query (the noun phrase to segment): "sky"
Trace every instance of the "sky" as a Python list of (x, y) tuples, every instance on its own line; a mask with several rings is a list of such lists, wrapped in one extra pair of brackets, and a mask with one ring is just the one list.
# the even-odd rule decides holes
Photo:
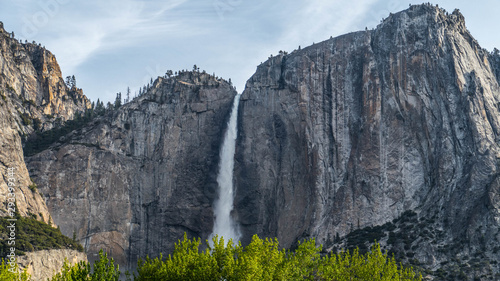
[[(303, 47), (346, 33), (375, 27), (388, 15), (408, 8), (409, 4), (422, 3), (402, 0), (276, 0), (272, 1), (254, 0), (104, 0), (0, 0), (0, 19), (8, 32), (14, 31), (16, 38), (40, 43), (55, 54), (64, 76), (75, 75), (77, 84), (91, 100), (114, 101), (117, 92), (125, 93), (128, 86), (132, 91), (132, 96), (143, 85), (170, 70), (192, 69), (195, 63), (200, 69), (227, 79), (231, 78), (238, 91), (242, 92), (247, 79), (255, 72), (257, 65), (281, 50), (291, 52), (299, 46)], [(500, 4), (499, 0), (443, 0), (431, 2), (451, 12), (458, 7), (465, 17), (468, 29), (483, 48), (491, 51), (495, 47), (500, 48), (500, 36), (495, 23)]]

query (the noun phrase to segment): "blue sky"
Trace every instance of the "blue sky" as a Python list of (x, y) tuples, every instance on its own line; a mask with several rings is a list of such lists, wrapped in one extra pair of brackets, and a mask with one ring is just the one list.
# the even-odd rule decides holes
[[(88, 0), (84, 1), (68, 0), (0, 0), (0, 20), (7, 31), (14, 31), (17, 38), (39, 42), (56, 55), (64, 75), (75, 75), (78, 85), (91, 100), (113, 100), (117, 92), (125, 92), (128, 85), (134, 92), (152, 78), (164, 74), (167, 70), (192, 69), (193, 65), (227, 79), (231, 78), (238, 91), (242, 92), (246, 81), (253, 73), (259, 63), (266, 60), (270, 54), (276, 54), (281, 50), (292, 51), (300, 45), (304, 47), (345, 33), (374, 27), (391, 12), (396, 12), (407, 8), (409, 3), (416, 4), (421, 2), (393, 0), (315, 0), (303, 1), (293, 0), (255, 1), (231, 0), (171, 0), (167, 1), (153, 0)], [(467, 1), (461, 0), (432, 1), (451, 12), (458, 7), (466, 18), (467, 27), (483, 47), (491, 51), (495, 47), (500, 48), (500, 36), (496, 27), (497, 13), (500, 9), (500, 2), (496, 0)]]

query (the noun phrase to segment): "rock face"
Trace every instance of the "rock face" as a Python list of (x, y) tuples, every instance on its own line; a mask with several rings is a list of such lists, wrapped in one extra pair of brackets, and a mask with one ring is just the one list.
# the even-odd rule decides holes
[(70, 264), (76, 264), (82, 261), (87, 262), (87, 258), (85, 253), (80, 252), (73, 250), (61, 249), (63, 250), (49, 250), (30, 252), (25, 255), (18, 258), (18, 262), (23, 269), (26, 268), (28, 273), (31, 275), (31, 280), (48, 280), (55, 274), (61, 271), (65, 260)]
[(495, 48), (493, 52), (490, 54), (489, 61), (494, 71), (498, 82), (500, 83), (500, 52), (499, 50)]
[(2, 175), (0, 182), (0, 216), (8, 215), (6, 204), (8, 189), (7, 185), (8, 181), (7, 169), (11, 167), (15, 169), (14, 177), (15, 181), (15, 192), (18, 211), (24, 216), (32, 215), (46, 222), (50, 222), (50, 215), (43, 200), (34, 187), (31, 181), (23, 159), (22, 138), (30, 134), (35, 130), (42, 130), (50, 128), (57, 122), (61, 122), (72, 118), (75, 113), (85, 111), (91, 104), (78, 88), (68, 89), (61, 76), (61, 72), (54, 56), (42, 47), (34, 44), (21, 44), (2, 28), (4, 24), (0, 24), (0, 143), (2, 147), (0, 154), (0, 171)]
[[(451, 14), (431, 5), (419, 5), (388, 17), (376, 29), (348, 34), (288, 54), (281, 54), (260, 65), (255, 73), (248, 81), (240, 103), (235, 177), (237, 182), (235, 208), (247, 242), (254, 233), (264, 236), (276, 236), (285, 247), (293, 246), (298, 239), (315, 236), (318, 242), (330, 244), (337, 233), (342, 236), (356, 229), (383, 224), (397, 218), (405, 211), (414, 210), (420, 217), (435, 216), (434, 227), (444, 232), (437, 240), (450, 245), (459, 242), (453, 256), (460, 257), (476, 254), (495, 261), (488, 270), (498, 271), (500, 236), (500, 196), (499, 161), (500, 119), (499, 114), (500, 88), (487, 52), (481, 48), (466, 29), (463, 16), (457, 11)], [(450, 254), (428, 242), (430, 238), (416, 241), (415, 257), (434, 269), (442, 260), (450, 260)]]
[[(50, 128), (55, 124), (72, 118), (76, 112), (84, 112), (91, 104), (78, 88), (68, 89), (63, 81), (59, 67), (53, 55), (45, 49), (33, 44), (21, 44), (4, 30), (0, 21), (0, 146), (0, 172), (2, 176), (0, 180), (0, 216), (9, 216), (8, 201), (9, 196), (8, 183), (13, 182), (14, 186), (17, 210), (22, 216), (30, 216), (55, 226), (47, 207), (31, 179), (24, 161), (22, 139), (36, 130), (44, 130)], [(21, 267), (27, 268), (33, 280), (45, 280), (61, 269), (65, 259), (73, 263), (86, 259), (86, 255), (73, 250), (50, 250), (46, 251), (29, 252), (17, 258)], [(10, 167), (14, 169), (12, 176), (7, 172)], [(9, 178), (15, 179), (10, 182)]]
[[(234, 215), (242, 226), (244, 244), (254, 234), (277, 237), (284, 247), (292, 247), (302, 238), (313, 237), (331, 249), (342, 236), (365, 232), (373, 226), (386, 225), (390, 235), (380, 240), (387, 249), (407, 251), (406, 261), (419, 260), (427, 269), (436, 270), (446, 263), (475, 271), (466, 275), (485, 279), (500, 272), (500, 191), (499, 166), (500, 116), (499, 55), (482, 49), (466, 29), (463, 16), (456, 10), (451, 14), (431, 5), (419, 5), (388, 17), (376, 29), (348, 34), (288, 54), (282, 53), (260, 65), (248, 82), (240, 101), (235, 170), (236, 194)], [(26, 159), (29, 170), (45, 199), (54, 221), (68, 237), (74, 232), (85, 246), (91, 261), (103, 248), (122, 265), (134, 266), (138, 258), (172, 252), (172, 245), (185, 233), (205, 239), (211, 232), (213, 223), (212, 204), (217, 187), (216, 180), (220, 146), (235, 93), (231, 85), (204, 73), (184, 72), (171, 78), (159, 78), (146, 94), (65, 137), (48, 149)], [(22, 162), (18, 132), (26, 134), (33, 130), (21, 117), (40, 118), (43, 130), (55, 125), (47, 114), (56, 113), (63, 117), (89, 105), (76, 91), (66, 89), (50, 53), (30, 44), (22, 45), (3, 32), (0, 86), (6, 97), (1, 106), (2, 145), (19, 153), (0, 156), (4, 167), (10, 165), (7, 159)], [(421, 230), (422, 237), (402, 230), (413, 228)], [(9, 67), (15, 57), (23, 67)], [(392, 243), (401, 238), (405, 244)]]
[(216, 181), (219, 150), (234, 96), (236, 92), (231, 85), (208, 74), (196, 72), (184, 72), (171, 78), (158, 78), (146, 94), (121, 107), (110, 115), (97, 119), (81, 130), (73, 132), (64, 142), (27, 159), (28, 165), (34, 179), (44, 196), (55, 223), (59, 225), (63, 234), (71, 235), (74, 231), (86, 249), (90, 260), (94, 259), (100, 249), (104, 249), (122, 265), (135, 266), (138, 257), (157, 256), (160, 252), (167, 253), (173, 250), (174, 243), (186, 233), (191, 237), (207, 237), (211, 233), (213, 222), (212, 202), (216, 192), (217, 185)]
[(36, 120), (37, 118), (42, 129), (49, 129), (53, 127), (54, 123), (58, 118), (62, 121), (72, 119), (75, 114), (79, 112), (83, 112), (91, 106), (90, 101), (83, 95), (82, 90), (75, 87), (70, 89), (64, 82), (60, 68), (54, 55), (44, 48), (39, 45), (28, 43), (22, 44), (16, 39), (15, 39), (0, 26), (0, 68), (1, 72), (0, 79), (0, 85), (6, 88), (4, 95), (21, 101), (24, 108), (19, 113), (25, 113), (29, 119)]

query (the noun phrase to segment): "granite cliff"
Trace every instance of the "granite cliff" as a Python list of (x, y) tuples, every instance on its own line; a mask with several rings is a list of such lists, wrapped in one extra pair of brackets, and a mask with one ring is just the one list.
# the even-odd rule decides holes
[(208, 237), (212, 229), (213, 221), (212, 203), (217, 189), (216, 180), (220, 145), (236, 91), (228, 82), (200, 72), (182, 72), (178, 75), (170, 78), (159, 77), (146, 93), (105, 116), (98, 118), (80, 130), (75, 131), (50, 148), (27, 159), (30, 172), (44, 196), (55, 223), (59, 225), (63, 233), (70, 236), (74, 231), (86, 249), (91, 261), (101, 249), (105, 249), (122, 265), (134, 267), (139, 257), (154, 256), (172, 251), (174, 244), (185, 232), (191, 237)]
[[(418, 5), (388, 17), (376, 29), (346, 34), (288, 54), (281, 53), (258, 66), (257, 71), (248, 81), (240, 103), (235, 177), (237, 184), (235, 207), (247, 243), (252, 233), (278, 237), (285, 247), (293, 246), (300, 239), (314, 237), (329, 248), (341, 243), (340, 238), (356, 231), (379, 232), (383, 243), (409, 261), (416, 259), (428, 269), (436, 270), (452, 259), (455, 266), (471, 269), (473, 262), (467, 259), (473, 256), (484, 261), (492, 261), (478, 266), (486, 277), (498, 272), (500, 237), (500, 190), (499, 165), (500, 116), (499, 112), (500, 88), (489, 53), (482, 49), (467, 30), (462, 14), (457, 10), (450, 14), (434, 5)], [(414, 217), (415, 230), (406, 232), (400, 217)], [(398, 236), (406, 242), (396, 244)], [(420, 235), (418, 229), (429, 233)]]
[[(418, 5), (390, 16), (374, 29), (351, 33), (288, 53), (282, 52), (258, 66), (241, 97), (239, 108), (235, 171), (236, 194), (234, 216), (241, 225), (245, 244), (253, 234), (278, 238), (284, 247), (293, 247), (303, 238), (314, 237), (330, 251), (338, 247), (365, 246), (375, 239), (403, 260), (424, 267), (439, 280), (489, 279), (499, 277), (500, 221), (499, 139), (500, 63), (498, 52), (489, 53), (480, 47), (466, 28), (464, 19), (458, 10), (451, 13), (430, 5)], [(236, 92), (230, 84), (205, 73), (194, 71), (157, 79), (145, 94), (61, 138), (47, 149), (27, 158), (26, 163), (54, 221), (66, 235), (76, 234), (92, 260), (100, 249), (105, 249), (122, 265), (133, 266), (139, 257), (168, 253), (183, 234), (207, 238), (213, 227), (212, 205), (216, 192), (216, 176), (222, 138)], [(78, 89), (67, 89), (52, 55), (39, 46), (19, 43), (3, 32), (0, 87), (5, 96), (0, 114), (4, 114), (1, 138), (16, 154), (1, 156), (22, 163), (21, 138), (36, 129), (45, 130), (58, 125), (52, 116), (64, 118), (89, 106), (88, 102)], [(13, 68), (12, 61), (25, 66)], [(38, 119), (36, 128), (28, 121)]]
[(5, 31), (0, 21), (0, 132), (0, 143), (2, 147), (0, 154), (0, 169), (2, 176), (0, 183), (0, 201), (2, 205), (0, 212), (1, 216), (7, 216), (7, 209), (5, 205), (8, 191), (7, 184), (7, 168), (11, 167), (15, 169), (16, 194), (18, 211), (24, 216), (32, 215), (46, 222), (50, 222), (50, 215), (43, 200), (34, 187), (24, 163), (22, 142), (35, 131), (43, 131), (72, 118), (76, 112), (83, 112), (90, 107), (90, 102), (83, 94), (81, 90), (76, 88), (70, 89), (64, 83), (60, 69), (54, 56), (44, 48), (38, 45), (29, 43), (20, 43), (12, 34)]
[[(9, 194), (8, 183), (14, 183), (14, 191), (16, 207), (15, 212), (22, 216), (42, 221), (56, 227), (44, 200), (30, 177), (24, 161), (23, 150), (23, 142), (35, 132), (40, 132), (61, 125), (64, 121), (72, 119), (76, 113), (82, 113), (90, 107), (90, 102), (83, 94), (81, 90), (76, 88), (69, 89), (63, 81), (59, 67), (55, 58), (50, 52), (38, 45), (27, 43), (21, 43), (3, 29), (3, 25), (0, 21), (0, 146), (0, 172), (2, 176), (0, 180), (0, 217), (10, 216), (12, 210), (8, 205), (8, 198), (13, 198)], [(34, 280), (45, 280), (55, 272), (60, 270), (66, 257), (71, 263), (86, 259), (86, 255), (75, 250), (66, 249), (33, 251), (17, 258), (22, 268), (26, 268)], [(20, 233), (19, 219), (16, 223), (17, 244), (10, 246), (21, 247), (27, 247), (18, 243), (25, 243), (26, 236)], [(2, 228), (0, 235), (3, 243), (7, 236), (6, 229)], [(9, 175), (8, 168), (13, 168), (13, 173)], [(37, 246), (38, 241), (28, 241)], [(23, 225), (25, 232), (28, 226)]]

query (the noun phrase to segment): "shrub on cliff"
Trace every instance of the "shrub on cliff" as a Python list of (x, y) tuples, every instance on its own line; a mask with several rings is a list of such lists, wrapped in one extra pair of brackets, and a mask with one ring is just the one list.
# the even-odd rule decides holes
[[(83, 252), (83, 248), (81, 244), (63, 235), (60, 230), (51, 226), (44, 222), (39, 221), (32, 217), (22, 217), (16, 213), (15, 231), (16, 235), (15, 244), (15, 255), (22, 255), (26, 252), (41, 250), (56, 249), (74, 249)], [(4, 257), (10, 253), (11, 246), (8, 239), (8, 226), (12, 223), (7, 220), (11, 217), (0, 217), (0, 245), (0, 256)]]

